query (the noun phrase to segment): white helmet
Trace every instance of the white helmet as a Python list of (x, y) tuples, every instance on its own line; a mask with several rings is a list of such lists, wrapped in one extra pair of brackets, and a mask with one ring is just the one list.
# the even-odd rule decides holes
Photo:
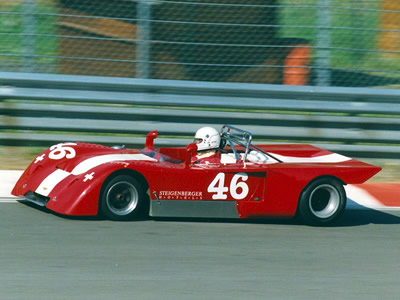
[(194, 141), (197, 145), (197, 150), (200, 151), (215, 149), (219, 148), (220, 144), (220, 140), (221, 140), (219, 132), (215, 129), (211, 127), (202, 127), (196, 132), (195, 136)]

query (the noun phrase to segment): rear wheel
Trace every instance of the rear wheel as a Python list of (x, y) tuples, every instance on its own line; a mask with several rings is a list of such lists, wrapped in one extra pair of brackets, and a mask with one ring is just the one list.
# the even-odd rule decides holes
[(346, 205), (346, 194), (342, 184), (337, 179), (331, 178), (320, 178), (308, 185), (301, 194), (298, 206), (298, 212), (302, 220), (309, 225), (316, 225), (320, 226), (332, 224), (342, 215)]
[(119, 175), (108, 182), (107, 181), (103, 187), (100, 199), (100, 208), (103, 215), (112, 220), (129, 220), (141, 217), (145, 208), (146, 196), (141, 185), (135, 178), (125, 175)]

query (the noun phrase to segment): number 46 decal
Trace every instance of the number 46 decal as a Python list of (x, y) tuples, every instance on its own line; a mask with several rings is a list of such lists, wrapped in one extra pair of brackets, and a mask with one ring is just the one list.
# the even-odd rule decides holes
[(218, 173), (216, 177), (213, 180), (208, 187), (207, 191), (210, 193), (216, 193), (211, 197), (216, 200), (219, 199), (227, 199), (227, 192), (229, 191), (232, 197), (237, 200), (244, 199), (248, 194), (249, 190), (248, 185), (244, 182), (248, 179), (248, 175), (245, 173), (238, 173), (234, 175), (230, 183), (229, 188), (225, 186), (225, 173)]

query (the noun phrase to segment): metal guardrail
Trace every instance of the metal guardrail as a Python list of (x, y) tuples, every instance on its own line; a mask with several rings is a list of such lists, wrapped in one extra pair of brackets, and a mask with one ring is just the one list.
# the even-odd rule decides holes
[(356, 156), (397, 158), (400, 152), (400, 91), (392, 89), (338, 88), (252, 84), (157, 80), (42, 74), (0, 72), (0, 143), (4, 145), (45, 145), (65, 141), (82, 141), (106, 144), (122, 144), (141, 147), (144, 142), (143, 136), (151, 130), (158, 129), (161, 138), (157, 139), (156, 145), (183, 145), (190, 142), (195, 131), (201, 126), (210, 125), (218, 128), (227, 123), (241, 127), (253, 133), (254, 139), (261, 143), (274, 142), (308, 142), (341, 153)]

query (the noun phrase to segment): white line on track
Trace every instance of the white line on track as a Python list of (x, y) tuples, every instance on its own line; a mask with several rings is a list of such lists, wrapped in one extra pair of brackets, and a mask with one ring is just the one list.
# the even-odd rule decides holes
[(0, 199), (6, 198), (10, 198), (12, 197), (11, 192), (12, 189), (15, 184), (21, 175), (23, 171), (14, 171), (0, 170)]
[(12, 198), (0, 198), (0, 203), (18, 203), (18, 201), (24, 201), (23, 199), (14, 197)]

